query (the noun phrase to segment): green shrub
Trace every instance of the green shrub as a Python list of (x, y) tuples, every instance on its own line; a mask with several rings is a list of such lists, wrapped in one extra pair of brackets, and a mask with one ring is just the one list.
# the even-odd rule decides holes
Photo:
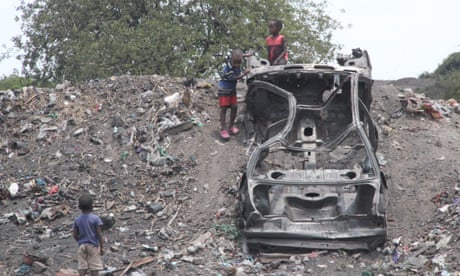
[(433, 74), (434, 74), (434, 76), (441, 79), (450, 78), (454, 75), (458, 76), (460, 72), (460, 52), (456, 52), (451, 54), (444, 60), (442, 64), (438, 66), (438, 67)]
[(430, 74), (426, 72), (421, 75), (420, 78), (430, 78), (436, 80), (436, 84), (421, 91), (431, 98), (444, 99), (454, 98), (455, 99), (460, 100), (460, 52), (456, 52), (449, 55), (438, 67), (434, 72)]
[(22, 77), (14, 74), (9, 76), (5, 76), (0, 79), (0, 90), (15, 89), (19, 89), (26, 86), (51, 87), (53, 87), (56, 85), (52, 82), (46, 81), (38, 81), (34, 79), (30, 78)]

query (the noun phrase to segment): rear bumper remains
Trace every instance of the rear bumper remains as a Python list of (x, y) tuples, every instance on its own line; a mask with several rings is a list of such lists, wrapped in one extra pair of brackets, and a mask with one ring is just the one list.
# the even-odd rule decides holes
[[(369, 218), (364, 218), (345, 220), (338, 220), (315, 222), (292, 222), (285, 218), (265, 220), (253, 219), (257, 226), (249, 226), (242, 230), (248, 246), (252, 248), (277, 247), (282, 248), (328, 249), (339, 249), (356, 250), (358, 249), (371, 250), (382, 244), (386, 241), (386, 236), (385, 219), (381, 217), (373, 217)], [(366, 223), (368, 227), (363, 227)], [(353, 227), (352, 225), (358, 225)]]

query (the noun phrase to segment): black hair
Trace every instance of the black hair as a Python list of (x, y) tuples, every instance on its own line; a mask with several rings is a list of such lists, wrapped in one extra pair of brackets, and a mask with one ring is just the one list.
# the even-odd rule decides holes
[(238, 49), (233, 49), (231, 53), (230, 59), (232, 60), (236, 58), (241, 59), (243, 58), (243, 52), (242, 50), (237, 48)]
[(79, 197), (78, 204), (79, 209), (80, 209), (83, 211), (91, 211), (93, 207), (93, 200), (90, 194), (86, 193), (84, 193)]
[(271, 21), (275, 23), (276, 26), (280, 31), (283, 27), (283, 22), (279, 19), (272, 19)]

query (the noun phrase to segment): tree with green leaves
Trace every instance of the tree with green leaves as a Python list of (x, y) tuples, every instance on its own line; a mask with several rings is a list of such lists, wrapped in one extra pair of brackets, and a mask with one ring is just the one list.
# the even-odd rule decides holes
[(436, 84), (421, 90), (428, 96), (434, 98), (440, 98), (447, 99), (452, 98), (460, 100), (460, 52), (454, 52), (444, 59), (442, 63), (437, 67), (433, 73), (428, 73), (426, 72), (419, 77), (436, 81)]
[(333, 31), (342, 26), (325, 13), (327, 3), (307, 0), (269, 0), (265, 1), (231, 0), (110, 0), (23, 0), (18, 9), (21, 13), (22, 35), (14, 38), (15, 47), (22, 51), (23, 73), (28, 77), (60, 81), (64, 79), (78, 81), (115, 75), (130, 74), (142, 75), (155, 74), (178, 76), (203, 76), (210, 75), (217, 64), (221, 63), (221, 55), (233, 48), (252, 49), (265, 58), (265, 38), (268, 34), (268, 20), (279, 17), (284, 23), (283, 33), (288, 39), (292, 62), (320, 62), (330, 60), (339, 46), (331, 42)]

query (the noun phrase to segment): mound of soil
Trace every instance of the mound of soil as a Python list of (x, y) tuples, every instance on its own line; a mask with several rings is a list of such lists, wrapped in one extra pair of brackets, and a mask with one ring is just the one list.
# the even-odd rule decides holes
[[(380, 163), (388, 178), (390, 197), (388, 209), (388, 243), (372, 252), (316, 251), (302, 253), (247, 255), (242, 253), (239, 231), (234, 223), (237, 185), (246, 161), (248, 148), (244, 132), (232, 137), (228, 142), (221, 141), (218, 135), (219, 124), (215, 86), (212, 81), (199, 81), (196, 86), (186, 87), (182, 79), (154, 76), (123, 76), (77, 84), (64, 83), (53, 89), (27, 87), (20, 90), (0, 91), (0, 185), (1, 190), (0, 245), (0, 269), (8, 275), (32, 275), (37, 272), (46, 275), (72, 275), (77, 267), (75, 242), (71, 237), (72, 222), (79, 213), (76, 202), (80, 193), (88, 190), (95, 198), (94, 212), (105, 217), (112, 213), (116, 223), (103, 233), (107, 252), (103, 257), (107, 270), (118, 276), (124, 272), (138, 275), (357, 275), (363, 272), (386, 275), (416, 274), (459, 271), (459, 242), (456, 228), (459, 221), (457, 185), (458, 115), (454, 112), (441, 119), (432, 119), (427, 113), (415, 114), (397, 112), (401, 107), (399, 95), (405, 88), (427, 85), (416, 81), (376, 82), (373, 89), (373, 114), (381, 129), (379, 148)], [(239, 91), (244, 95), (244, 84)]]

